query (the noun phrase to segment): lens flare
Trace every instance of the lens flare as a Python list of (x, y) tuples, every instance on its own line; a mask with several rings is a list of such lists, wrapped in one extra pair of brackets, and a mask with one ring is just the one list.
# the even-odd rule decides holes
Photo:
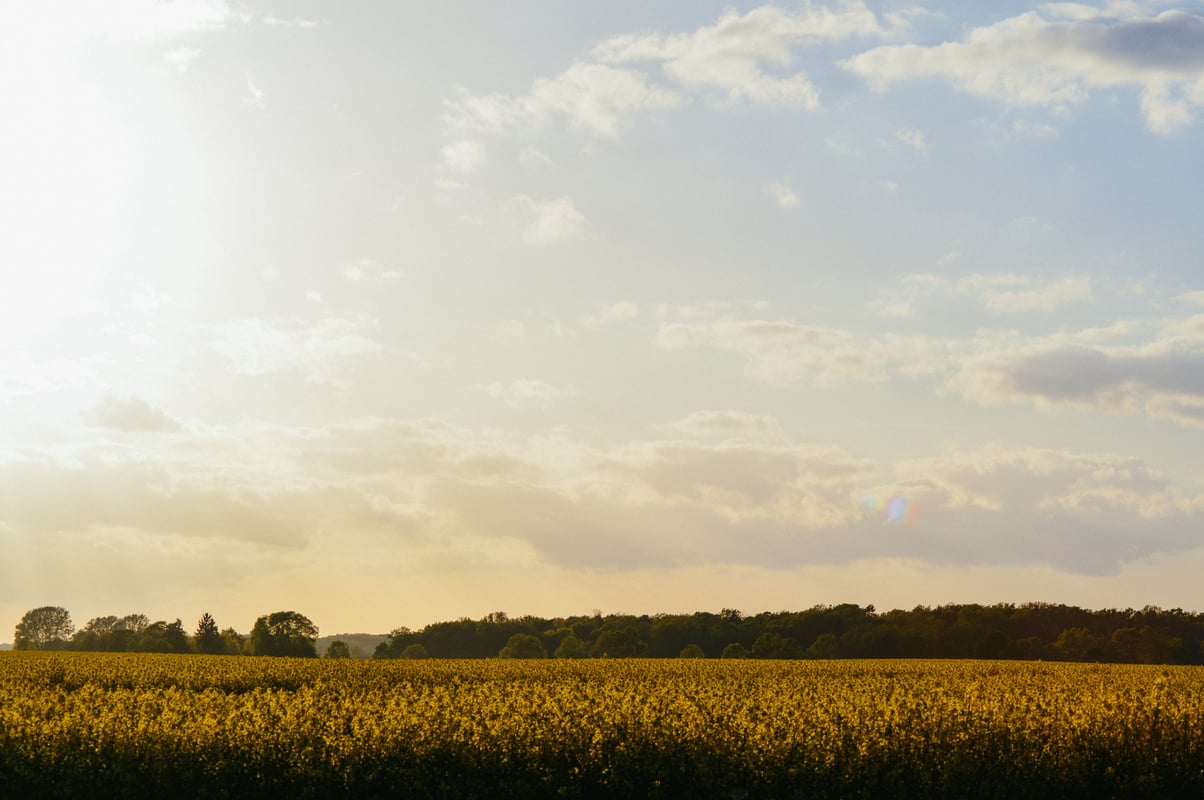
[(901, 495), (883, 496), (868, 491), (861, 494), (860, 502), (861, 506), (868, 509), (882, 512), (884, 525), (901, 524), (909, 527), (915, 525), (918, 520), (920, 505), (916, 499)]

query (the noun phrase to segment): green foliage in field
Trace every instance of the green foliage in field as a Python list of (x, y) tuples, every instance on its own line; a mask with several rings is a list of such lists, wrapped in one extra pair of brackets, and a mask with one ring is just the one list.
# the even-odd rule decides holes
[(37, 652), (0, 654), (0, 767), (5, 795), (16, 797), (578, 797), (836, 798), (841, 797), (1204, 797), (1204, 669), (994, 662), (659, 660), (368, 661)]

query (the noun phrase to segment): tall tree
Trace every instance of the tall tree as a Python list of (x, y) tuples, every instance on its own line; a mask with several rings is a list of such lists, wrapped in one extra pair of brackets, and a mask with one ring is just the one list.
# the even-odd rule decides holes
[(330, 643), (325, 654), (325, 658), (330, 659), (351, 659), (351, 654), (350, 649), (346, 642), (336, 639)]
[(190, 649), (187, 637), (181, 620), (178, 617), (174, 622), (167, 625), (165, 631), (165, 638), (170, 652), (184, 654), (189, 653)]
[(83, 628), (75, 632), (72, 641), (72, 649), (83, 651), (107, 651), (119, 649), (115, 646), (113, 634), (116, 630), (119, 620), (116, 616), (96, 617), (88, 621)]
[(241, 655), (245, 654), (245, 638), (232, 627), (221, 630), (221, 636), (224, 644), (224, 648), (223, 652), (230, 655)]
[(28, 611), (16, 626), (14, 634), (14, 648), (21, 650), (61, 649), (72, 635), (74, 628), (68, 611), (61, 607), (45, 606)]
[(308, 657), (316, 657), (315, 645), (318, 634), (318, 627), (305, 616), (295, 611), (279, 611), (258, 618), (251, 632), (251, 651), (253, 655)]
[(194, 638), (195, 645), (197, 652), (204, 654), (223, 654), (226, 650), (226, 644), (215, 621), (209, 613), (205, 612), (198, 622)]

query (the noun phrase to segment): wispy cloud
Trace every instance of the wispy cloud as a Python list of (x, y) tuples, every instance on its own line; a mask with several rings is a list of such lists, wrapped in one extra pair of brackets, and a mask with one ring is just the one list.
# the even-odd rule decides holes
[(176, 69), (179, 73), (185, 73), (203, 52), (197, 47), (182, 46), (168, 50), (164, 54), (164, 60)]
[[(1096, 297), (1092, 281), (1088, 276), (1065, 276), (1055, 279), (1017, 273), (973, 274), (956, 279), (929, 273), (917, 273), (905, 277), (897, 289), (884, 293), (866, 305), (884, 316), (909, 317), (913, 315), (918, 304), (926, 299), (939, 298), (947, 302), (956, 297), (968, 297), (978, 302), (984, 310), (996, 315), (1052, 312), (1068, 305), (1091, 302)], [(955, 251), (938, 259), (938, 265), (947, 266), (960, 257), (962, 253)]]
[(585, 228), (587, 220), (584, 214), (578, 210), (572, 198), (564, 197), (546, 201), (537, 201), (525, 195), (521, 195), (514, 198), (513, 202), (524, 221), (523, 239), (530, 244), (548, 244), (572, 238), (581, 234)]
[(899, 128), (895, 134), (895, 139), (922, 154), (927, 154), (928, 150), (926, 138), (923, 132), (919, 130), (908, 128)]
[(265, 107), (264, 98), (264, 93), (257, 85), (251, 75), (246, 75), (246, 92), (239, 98), (242, 104), (262, 111)]
[(180, 422), (140, 397), (132, 396), (123, 397), (110, 394), (106, 394), (96, 405), (84, 412), (83, 417), (87, 422), (102, 427), (124, 432), (168, 432), (182, 429)]
[(1204, 18), (1181, 10), (1145, 13), (1139, 5), (1125, 4), (1100, 9), (1072, 4), (1055, 4), (973, 30), (960, 41), (931, 46), (912, 44), (882, 46), (840, 62), (881, 91), (898, 82), (921, 78), (940, 78), (971, 94), (993, 98), (1016, 107), (1068, 108), (1086, 100), (1093, 91), (1128, 87), (1140, 93), (1140, 110), (1150, 131), (1167, 134), (1189, 124), (1204, 101), (1200, 83), (1204, 76)]
[(301, 373), (307, 381), (317, 383), (338, 383), (337, 373), (341, 364), (347, 359), (379, 353), (384, 348), (374, 337), (375, 323), (366, 319), (345, 319), (331, 317), (312, 323), (296, 321), (274, 322), (256, 318), (244, 319), (220, 324), (214, 330), (213, 349), (226, 360), (236, 373), (251, 376), (293, 371)]
[(460, 139), (442, 147), (441, 154), (444, 165), (449, 169), (458, 173), (469, 174), (485, 161), (486, 154), (485, 148), (480, 142), (469, 139)]
[(905, 339), (901, 337), (866, 339), (842, 329), (802, 324), (791, 320), (721, 320), (701, 323), (671, 323), (662, 326), (654, 338), (658, 346), (671, 350), (707, 347), (738, 354), (746, 360), (746, 373), (757, 380), (774, 385), (784, 385), (803, 380), (821, 386), (830, 386), (850, 381), (875, 383), (890, 380), (893, 367), (932, 348), (932, 343), (919, 338)]
[(1196, 290), (1177, 295), (1172, 298), (1174, 301), (1204, 307), (1204, 290)]
[[(921, 380), (980, 404), (1031, 403), (1042, 409), (1076, 409), (1109, 414), (1140, 414), (1194, 427), (1204, 422), (1204, 314), (1162, 321), (1158, 326), (1124, 324), (1045, 335), (1024, 336), (1015, 331), (980, 330), (967, 337), (902, 336), (895, 334), (859, 335), (852, 330), (803, 324), (794, 320), (732, 319), (662, 324), (653, 341), (667, 350), (708, 348), (739, 355), (748, 378), (771, 385), (789, 385), (802, 382), (828, 388), (851, 382), (883, 383), (900, 380)], [(1057, 303), (1062, 291), (1057, 283), (1047, 292), (996, 295), (998, 281), (971, 281), (965, 291), (978, 294), (984, 303), (1001, 303), (1008, 311), (1046, 309)], [(912, 276), (913, 293), (894, 299), (884, 298), (874, 307), (882, 314), (904, 318), (914, 316), (914, 304), (934, 288), (950, 291), (937, 275)]]
[(606, 63), (660, 63), (667, 77), (692, 90), (716, 90), (727, 103), (749, 102), (754, 104), (801, 107), (812, 110), (819, 106), (819, 92), (804, 72), (788, 70), (795, 49), (818, 43), (855, 37), (880, 36), (886, 32), (876, 15), (860, 2), (849, 2), (836, 9), (809, 5), (797, 13), (770, 6), (761, 6), (741, 15), (733, 10), (725, 11), (717, 22), (688, 33), (666, 35), (632, 34), (613, 37), (596, 47), (591, 55)]
[(1051, 281), (1015, 274), (997, 274), (993, 275), (972, 275), (958, 281), (955, 289), (958, 293), (977, 297), (988, 311), (999, 313), (1038, 311), (1049, 312), (1068, 304), (1089, 301), (1094, 297), (1090, 279), (1082, 276), (1070, 276)]
[(795, 208), (799, 205), (800, 199), (794, 190), (789, 186), (783, 183), (773, 183), (765, 185), (764, 190), (770, 197), (772, 197), (779, 207), (785, 209)]
[(704, 440), (733, 441), (748, 440), (766, 442), (786, 442), (788, 438), (778, 420), (772, 416), (755, 414), (733, 409), (723, 410), (701, 410), (693, 412), (682, 419), (665, 424), (662, 428), (668, 434)]
[(640, 308), (638, 304), (632, 301), (618, 301), (602, 308), (595, 313), (588, 315), (585, 320), (586, 325), (599, 326), (617, 322), (621, 322), (636, 319), (640, 313)]
[(570, 397), (574, 394), (569, 390), (558, 388), (543, 381), (527, 379), (519, 379), (507, 382), (495, 382), (474, 386), (477, 390), (514, 408), (527, 405), (546, 406), (554, 401)]
[(595, 63), (578, 62), (557, 76), (537, 80), (526, 94), (515, 96), (503, 94), (474, 95), (462, 90), (457, 97), (444, 103), (444, 121), (449, 130), (460, 133), (475, 132), (502, 134), (523, 128), (540, 126), (554, 120), (565, 120), (570, 126), (601, 137), (615, 139), (632, 115), (640, 111), (674, 108), (685, 102), (681, 96), (667, 89), (650, 84), (642, 73)]
[(262, 18), (263, 22), (268, 25), (273, 26), (306, 29), (318, 28), (318, 22), (303, 18), (281, 18), (270, 14)]

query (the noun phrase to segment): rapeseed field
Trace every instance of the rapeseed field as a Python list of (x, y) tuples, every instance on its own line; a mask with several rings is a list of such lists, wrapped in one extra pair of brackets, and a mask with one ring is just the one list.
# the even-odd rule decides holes
[(365, 661), (235, 657), (24, 652), (0, 654), (0, 795), (16, 798), (234, 798), (238, 797), (355, 798), (655, 797), (672, 798), (1053, 798), (1204, 797), (1204, 668), (1018, 662), (886, 661), (590, 660), (582, 661)]

